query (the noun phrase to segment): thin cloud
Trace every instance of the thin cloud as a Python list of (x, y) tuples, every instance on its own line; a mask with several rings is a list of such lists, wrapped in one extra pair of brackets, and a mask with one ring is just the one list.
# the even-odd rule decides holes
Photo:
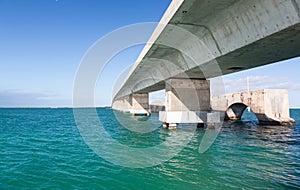
[[(249, 90), (270, 89), (279, 89), (296, 90), (300, 90), (300, 84), (291, 81), (290, 82), (288, 78), (279, 77), (265, 76), (248, 76), (250, 77), (241, 78), (236, 80), (230, 79), (223, 79), (223, 83), (217, 83), (211, 82), (212, 85), (213, 83), (212, 89), (216, 89), (222, 87), (219, 85), (223, 85), (226, 93), (240, 92), (244, 91), (248, 91), (248, 84), (247, 80), (249, 80)], [(216, 95), (220, 93), (216, 93), (212, 92), (212, 95)], [(213, 78), (212, 81), (214, 80)]]
[(6, 90), (0, 90), (0, 107), (54, 107), (62, 105), (71, 105), (71, 100), (69, 100), (65, 98), (60, 97), (57, 95), (42, 93), (27, 92), (17, 89), (10, 89)]

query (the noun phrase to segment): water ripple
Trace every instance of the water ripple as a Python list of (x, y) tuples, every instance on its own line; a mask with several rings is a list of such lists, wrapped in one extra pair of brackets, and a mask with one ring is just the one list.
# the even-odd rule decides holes
[[(259, 126), (256, 121), (236, 122), (225, 122), (221, 132), (210, 149), (203, 154), (198, 154), (198, 147), (206, 129), (197, 129), (195, 134), (189, 143), (180, 153), (170, 160), (162, 164), (149, 168), (136, 169), (119, 167), (99, 157), (85, 144), (76, 127), (71, 109), (0, 109), (0, 145), (1, 149), (0, 156), (0, 189), (222, 189), (295, 189), (300, 188), (300, 126), (287, 127), (269, 126)], [(103, 122), (108, 133), (119, 142), (132, 147), (148, 147), (157, 145), (171, 137), (173, 132), (160, 128), (152, 128), (149, 133), (141, 133), (130, 130), (130, 126), (124, 127), (113, 117), (113, 111), (106, 109), (98, 109), (98, 114), (105, 118)], [(291, 115), (300, 124), (300, 110), (292, 110)], [(157, 122), (158, 116), (154, 114), (151, 118)], [(132, 123), (136, 131), (138, 126)], [(180, 128), (176, 133), (180, 134)]]

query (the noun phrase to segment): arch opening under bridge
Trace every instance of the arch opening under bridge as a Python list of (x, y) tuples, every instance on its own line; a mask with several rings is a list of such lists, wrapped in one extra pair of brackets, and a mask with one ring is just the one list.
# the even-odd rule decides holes
[(251, 107), (243, 103), (233, 103), (233, 104), (229, 106), (225, 113), (225, 120), (245, 120), (258, 121), (258, 118), (256, 114), (252, 111)]

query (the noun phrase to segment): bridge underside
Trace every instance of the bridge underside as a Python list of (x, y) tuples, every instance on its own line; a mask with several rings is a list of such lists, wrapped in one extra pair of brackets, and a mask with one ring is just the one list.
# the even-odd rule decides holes
[[(300, 42), (300, 0), (253, 0), (249, 1), (241, 0), (173, 0), (165, 14), (140, 55), (134, 67), (130, 72), (127, 78), (114, 98), (112, 108), (122, 110), (131, 109), (132, 113), (147, 113), (149, 106), (146, 105), (144, 100), (137, 104), (139, 108), (135, 108), (132, 98), (137, 94), (145, 94), (166, 88), (166, 110), (161, 116), (161, 121), (168, 123), (179, 122), (175, 119), (170, 120), (167, 118), (181, 118), (181, 121), (198, 122), (217, 121), (215, 113), (211, 113), (211, 108), (202, 105), (211, 105), (213, 109), (214, 101), (209, 100), (210, 94), (206, 91), (211, 87), (203, 88), (206, 79), (224, 75), (300, 56), (299, 46)], [(274, 114), (266, 108), (272, 105), (271, 110), (276, 110), (279, 105), (271, 103), (265, 98), (261, 109), (256, 110), (252, 107), (261, 123), (275, 122), (282, 123), (289, 120), (288, 108), (281, 109), (284, 111)], [(215, 109), (225, 113), (230, 105)], [(181, 105), (180, 109), (173, 109), (175, 104)], [(233, 113), (238, 110), (234, 106), (230, 108)], [(185, 93), (180, 96), (176, 94), (178, 90)], [(168, 87), (172, 81), (176, 88)], [(272, 98), (278, 99), (281, 95), (277, 95)], [(188, 84), (193, 83), (193, 88)], [(227, 101), (226, 97), (221, 101)], [(270, 105), (265, 105), (268, 101)], [(194, 108), (198, 103), (198, 108)], [(239, 114), (234, 116), (239, 118)]]
[[(245, 70), (296, 57), (300, 56), (299, 46), (300, 42), (300, 25), (293, 26), (285, 30), (238, 49), (223, 56), (218, 57), (208, 62), (204, 63), (200, 66), (196, 66), (189, 69), (190, 65), (197, 65), (187, 57), (183, 58), (184, 57), (178, 50), (165, 48), (157, 45), (157, 49), (145, 63), (150, 63), (142, 67), (147, 71), (137, 74), (132, 80), (136, 80), (134, 90), (138, 93), (143, 93), (152, 92), (164, 89), (165, 85), (165, 80), (172, 78), (181, 78), (204, 79), (211, 78)], [(212, 63), (219, 68), (215, 71), (208, 71)], [(178, 74), (172, 77), (172, 72), (181, 74)], [(177, 57), (177, 61), (170, 58), (171, 57)], [(162, 60), (166, 60), (168, 61), (162, 64)], [(157, 75), (153, 74), (155, 73), (160, 73)]]
[(115, 96), (115, 100), (134, 93), (146, 93), (164, 89), (166, 80), (173, 78), (182, 78), (205, 79), (211, 78), (244, 70), (300, 56), (299, 46), (300, 42), (300, 0), (271, 0), (267, 1), (255, 0), (251, 1), (233, 0), (222, 0), (208, 1), (204, 0), (186, 1), (174, 0), (170, 6), (157, 29), (142, 52), (135, 66), (129, 75), (126, 81)]

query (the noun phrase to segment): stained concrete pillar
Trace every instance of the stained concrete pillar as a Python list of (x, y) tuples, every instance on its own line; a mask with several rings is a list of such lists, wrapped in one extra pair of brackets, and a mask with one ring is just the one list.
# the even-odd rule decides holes
[(165, 111), (159, 112), (159, 118), (163, 123), (163, 127), (167, 127), (170, 129), (175, 129), (178, 123), (202, 123), (206, 122), (207, 117), (207, 113), (210, 109), (210, 83), (208, 80), (192, 79), (170, 79), (166, 81), (165, 91), (166, 89), (165, 106)]
[(113, 101), (112, 106), (113, 109), (116, 110), (124, 112), (129, 112), (127, 113), (131, 112), (132, 104), (132, 95), (128, 95), (130, 96), (123, 97), (119, 99)]
[(166, 94), (166, 111), (208, 111), (210, 108), (210, 83), (208, 80), (192, 79), (170, 79), (166, 81), (166, 88), (165, 86)]
[(149, 94), (147, 93), (134, 93), (136, 94), (132, 94), (132, 103), (131, 114), (136, 115), (144, 115), (148, 116), (150, 115), (149, 98)]
[(119, 110), (119, 111), (131, 113), (133, 115), (144, 115), (149, 116), (150, 114), (149, 101), (149, 97), (148, 93), (136, 93), (125, 97), (119, 98), (121, 99), (114, 100), (112, 104), (112, 108), (115, 110)]

